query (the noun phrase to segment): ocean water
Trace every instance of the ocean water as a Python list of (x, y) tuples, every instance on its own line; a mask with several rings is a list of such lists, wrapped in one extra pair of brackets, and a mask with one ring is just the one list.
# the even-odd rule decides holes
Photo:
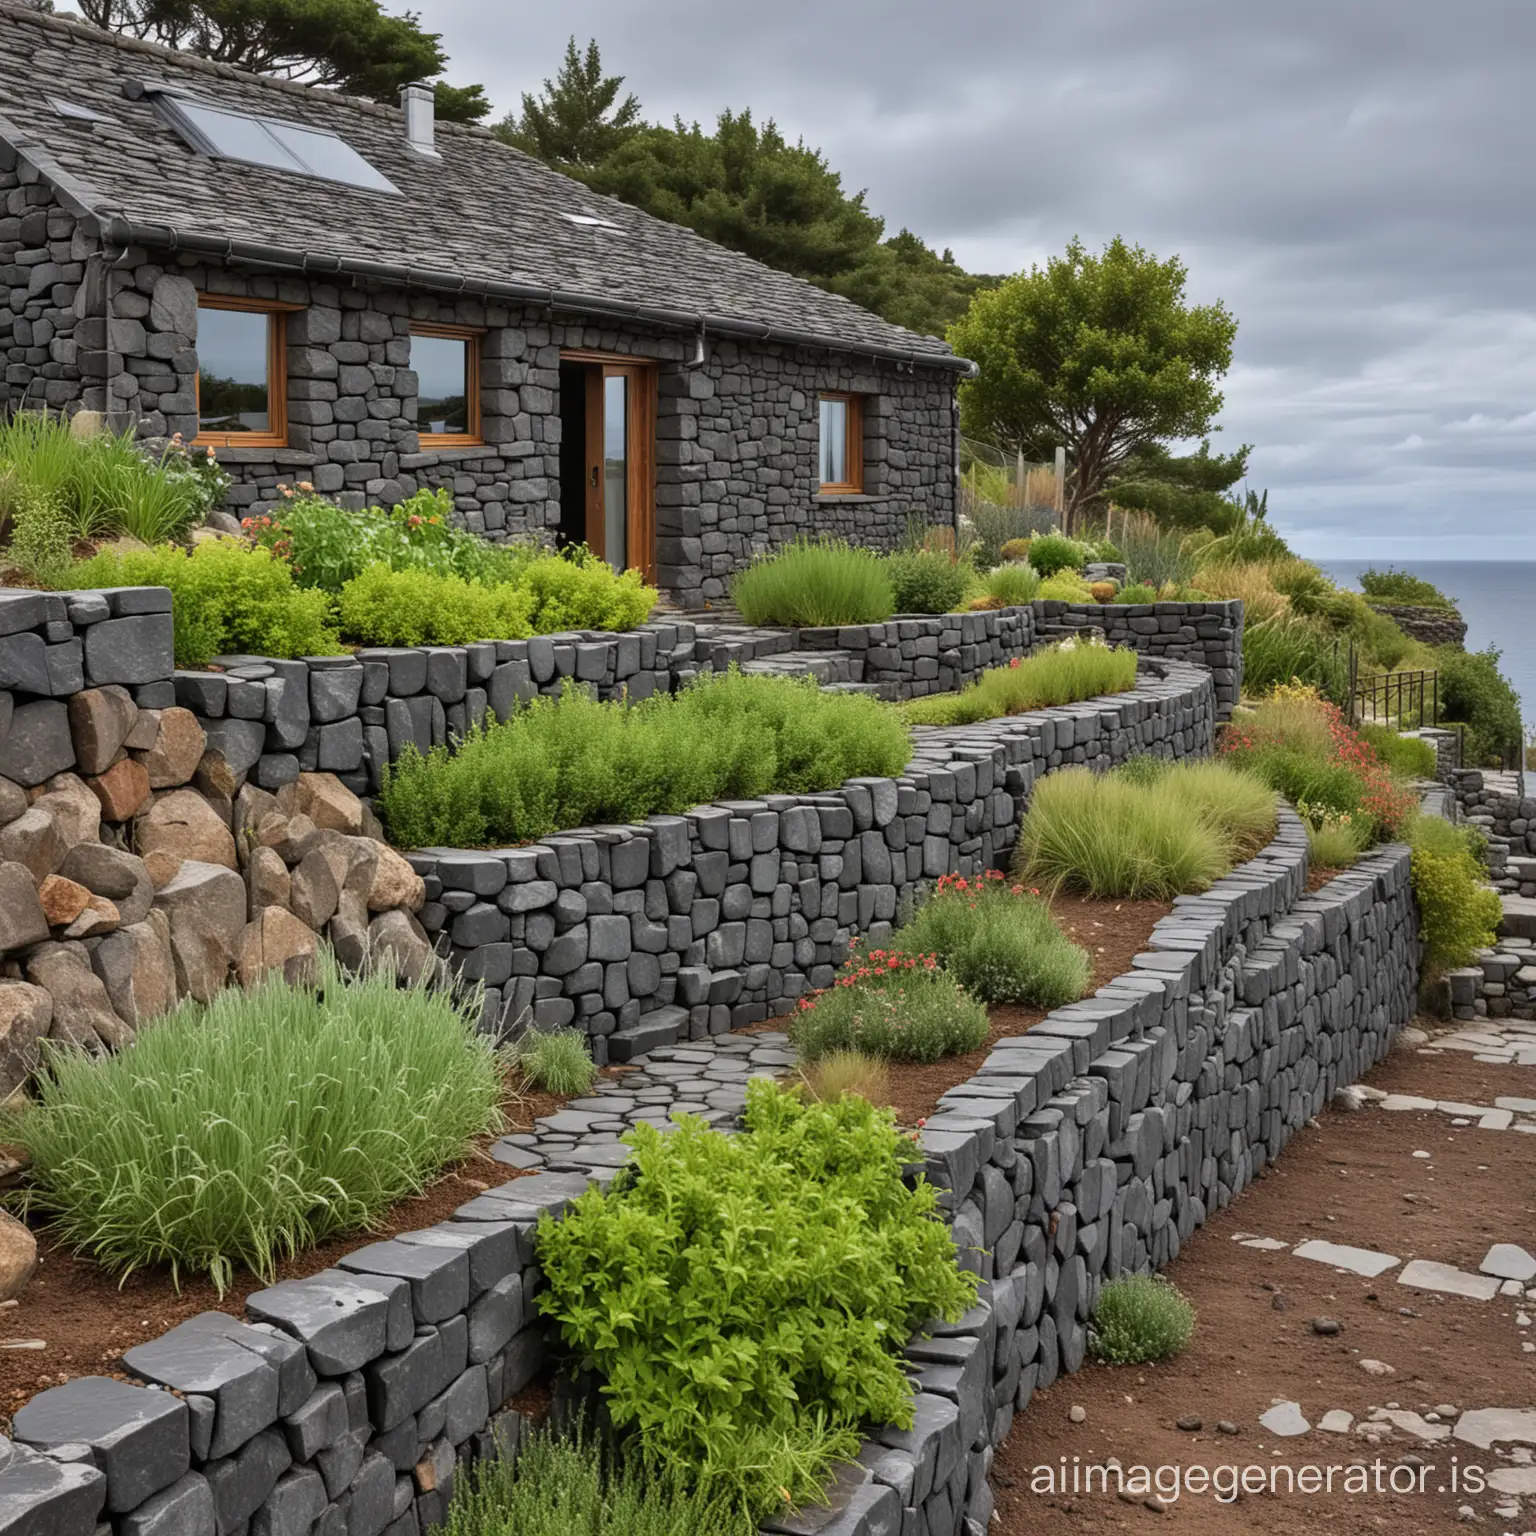
[[(1527, 729), (1536, 728), (1536, 562), (1428, 561), (1397, 561), (1390, 564), (1430, 582), (1456, 602), (1469, 628), (1465, 644), (1470, 651), (1494, 646), (1502, 652), (1501, 668), (1520, 694)], [(1336, 583), (1358, 590), (1358, 573), (1374, 564), (1380, 569), (1389, 562), (1340, 562), (1319, 562)]]

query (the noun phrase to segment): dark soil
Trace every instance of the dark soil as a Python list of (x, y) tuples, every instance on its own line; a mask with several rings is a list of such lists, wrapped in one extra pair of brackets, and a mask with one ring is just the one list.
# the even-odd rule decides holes
[[(1493, 1516), (1500, 1496), (1449, 1492), (1450, 1457), (1490, 1469), (1512, 1465), (1509, 1459), (1458, 1441), (1425, 1443), (1397, 1430), (1375, 1449), (1363, 1437), (1318, 1432), (1279, 1440), (1257, 1423), (1274, 1399), (1295, 1400), (1313, 1426), (1328, 1409), (1342, 1408), (1359, 1419), (1388, 1404), (1421, 1413), (1437, 1406), (1530, 1408), (1536, 1404), (1536, 1356), (1521, 1350), (1533, 1334), (1516, 1326), (1519, 1299), (1464, 1300), (1400, 1286), (1393, 1270), (1372, 1281), (1281, 1252), (1246, 1249), (1231, 1239), (1239, 1231), (1298, 1243), (1314, 1237), (1476, 1269), (1492, 1242), (1531, 1244), (1536, 1230), (1536, 1136), (1452, 1126), (1448, 1114), (1389, 1112), (1370, 1106), (1356, 1112), (1329, 1109), (1226, 1210), (1216, 1213), (1166, 1271), (1197, 1308), (1199, 1322), (1189, 1350), (1169, 1363), (1136, 1367), (1091, 1366), (1035, 1395), (998, 1455), (994, 1471), (999, 1536), (1079, 1536), (1167, 1528), (1202, 1536), (1314, 1536), (1317, 1531), (1405, 1536), (1466, 1530), (1523, 1532), (1536, 1525), (1530, 1502), (1513, 1523)], [(1267, 1493), (1242, 1495), (1233, 1504), (1187, 1493), (1162, 1514), (1111, 1492), (1065, 1495), (1030, 1491), (1039, 1468), (1119, 1459), (1123, 1467), (1319, 1466), (1382, 1462), (1388, 1471), (1407, 1455), (1433, 1466), (1423, 1494)], [(1536, 1096), (1536, 1070), (1478, 1063), (1461, 1051), (1425, 1056), (1404, 1045), (1366, 1080), (1383, 1089), (1487, 1105), (1497, 1096)], [(1317, 1336), (1311, 1320), (1322, 1315), (1343, 1325), (1338, 1336)], [(1363, 1357), (1391, 1364), (1395, 1374), (1376, 1378), (1361, 1368)], [(1180, 1432), (1177, 1421), (1193, 1414), (1204, 1427)], [(1464, 1524), (1457, 1509), (1469, 1503), (1480, 1518)], [(1073, 1404), (1086, 1409), (1084, 1423), (1069, 1422)], [(1217, 1432), (1221, 1419), (1237, 1425), (1235, 1436)]]

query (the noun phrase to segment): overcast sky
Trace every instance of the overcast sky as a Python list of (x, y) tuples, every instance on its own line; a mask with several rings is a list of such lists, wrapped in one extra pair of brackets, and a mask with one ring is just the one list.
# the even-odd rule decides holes
[(1186, 261), (1195, 299), (1222, 299), (1241, 321), (1217, 447), (1253, 442), (1249, 485), (1270, 490), (1271, 516), (1304, 552), (1320, 558), (1536, 558), (1536, 210), (1532, 157), (1536, 77), (1536, 6), (1529, 0), (1086, 0), (1026, 8), (1011, 0), (580, 0), (551, 6), (472, 0), (415, 0), (425, 24), (443, 32), (455, 82), (483, 81), (501, 113), (556, 69), (568, 33), (599, 38), (609, 71), (625, 74), (650, 117), (712, 119), (722, 107), (748, 107), (817, 146), (894, 232), (904, 224), (975, 271), (1013, 272), (1060, 250), (1074, 233), (1095, 247), (1117, 234)]

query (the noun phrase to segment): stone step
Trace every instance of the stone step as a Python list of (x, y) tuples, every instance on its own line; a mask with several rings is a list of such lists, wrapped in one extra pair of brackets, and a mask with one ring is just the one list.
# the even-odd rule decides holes
[(654, 1049), (675, 1044), (687, 1035), (689, 1018), (687, 1010), (676, 1006), (666, 1006), (643, 1014), (634, 1026), (606, 1037), (609, 1061), (614, 1062), (628, 1062)]
[(824, 686), (853, 681), (852, 657), (848, 653), (839, 651), (792, 651), (742, 662), (740, 668), (743, 673), (750, 674), (801, 677), (811, 677)]
[(1503, 915), (1498, 931), (1502, 936), (1536, 939), (1536, 898), (1507, 894), (1501, 897)]

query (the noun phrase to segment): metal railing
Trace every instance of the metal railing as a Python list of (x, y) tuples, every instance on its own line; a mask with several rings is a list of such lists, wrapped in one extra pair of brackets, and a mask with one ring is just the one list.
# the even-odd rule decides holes
[(1390, 724), (1400, 729), (1408, 729), (1439, 726), (1440, 720), (1439, 671), (1419, 670), (1380, 674), (1363, 678), (1356, 676), (1351, 678), (1350, 723), (1373, 723)]

